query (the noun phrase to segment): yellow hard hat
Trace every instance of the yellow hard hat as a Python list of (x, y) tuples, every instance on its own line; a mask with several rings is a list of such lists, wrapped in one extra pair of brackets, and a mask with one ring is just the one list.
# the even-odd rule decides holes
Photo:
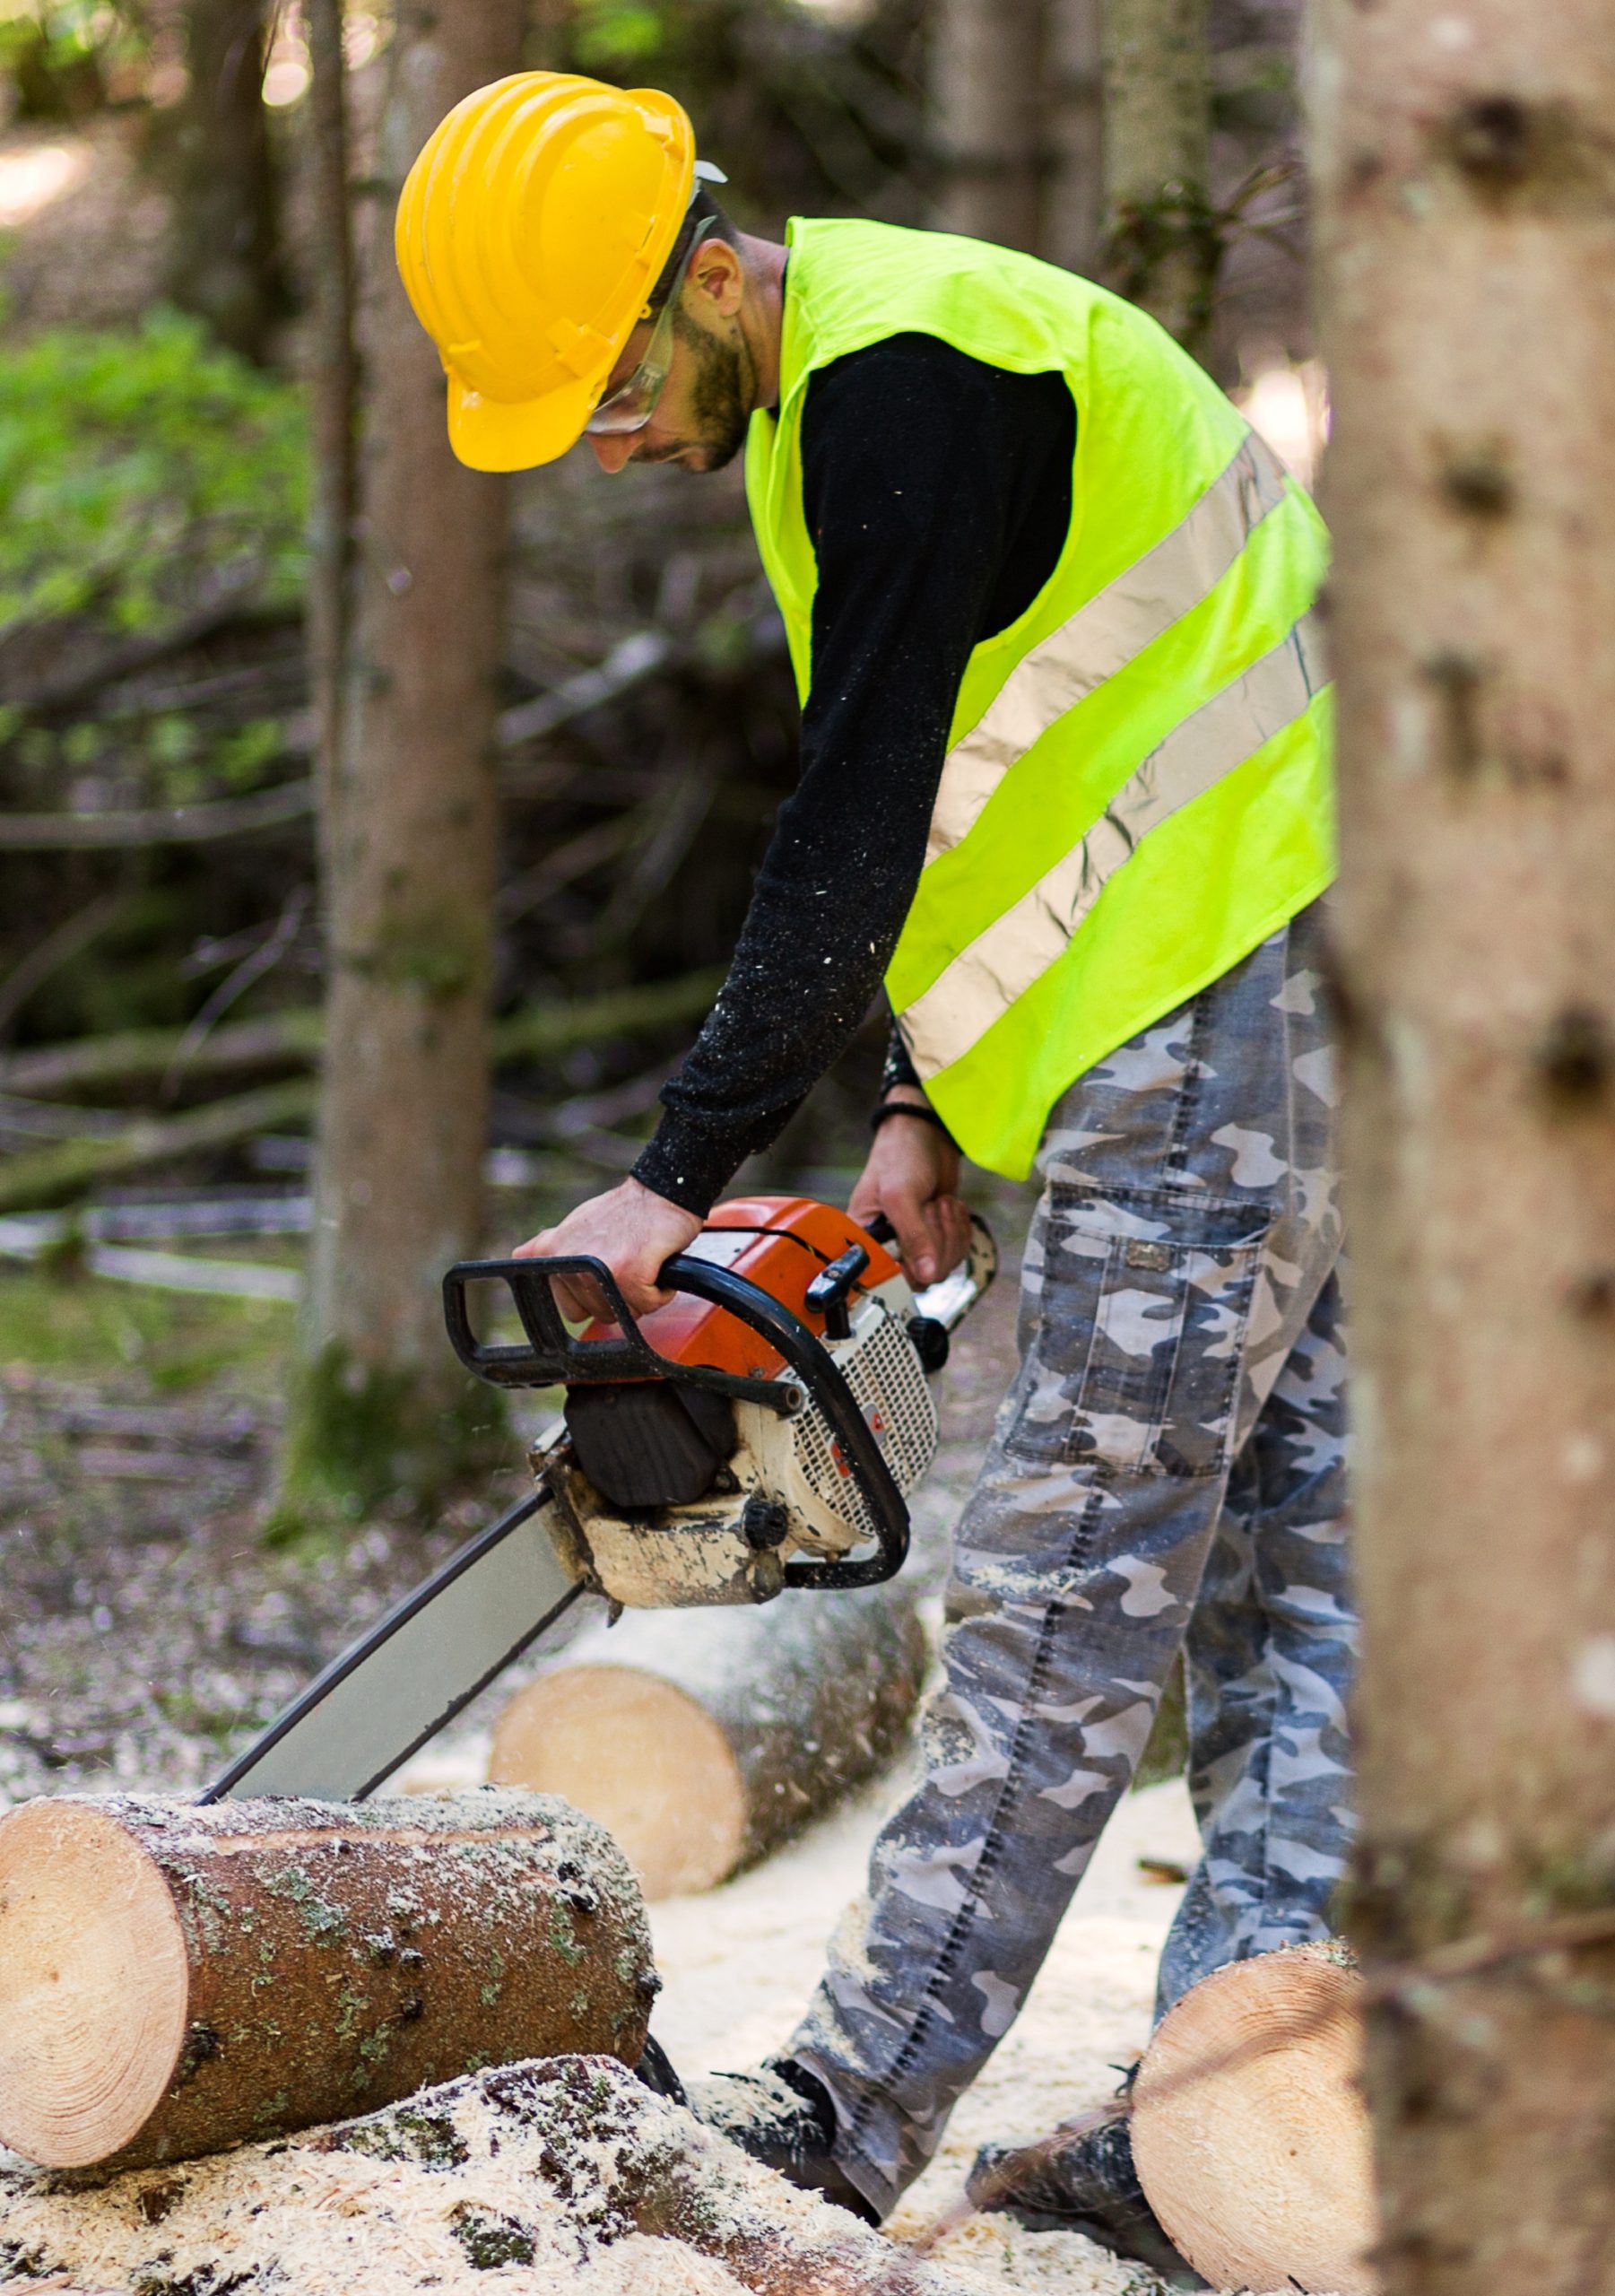
[(413, 310), (437, 345), (448, 378), (447, 430), (455, 454), (472, 468), (501, 472), (542, 464), (563, 454), (579, 437), (673, 247), (690, 204), (694, 171), (694, 130), (676, 100), (651, 90), (624, 91), (583, 76), (525, 71), (470, 93), (441, 120), (409, 171), (395, 223), (396, 260)]

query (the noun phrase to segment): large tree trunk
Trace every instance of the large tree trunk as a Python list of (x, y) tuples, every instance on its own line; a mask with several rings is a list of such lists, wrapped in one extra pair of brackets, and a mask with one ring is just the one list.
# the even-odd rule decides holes
[(1041, 103), (1044, 28), (1044, 0), (945, 0), (934, 23), (931, 65), (932, 103), (941, 181), (936, 216), (938, 227), (1030, 252), (1038, 247), (1041, 207)]
[(1208, 187), (1211, 88), (1207, 41), (1207, 0), (1105, 0), (1103, 37), (1106, 261), (1115, 286), (1160, 321), (1187, 348), (1198, 353), (1208, 337), (1220, 247), (1211, 220)]
[(0, 1821), (0, 2143), (51, 2168), (172, 2161), (323, 2121), (490, 2063), (582, 2049), (639, 2058), (656, 1983), (639, 1892), (620, 1853), (600, 1828), (562, 1803), (519, 1793), (479, 1793), (443, 1801), (374, 1802), (359, 1808), (285, 1798), (198, 1807), (157, 1797), (62, 1797), (23, 1804)]
[[(920, 2264), (839, 2209), (786, 2184), (682, 2109), (654, 2096), (612, 2058), (570, 2057), (482, 2072), (371, 2117), (308, 2136), (180, 2168), (120, 2177), (96, 2191), (64, 2189), (61, 2180), (0, 2170), (0, 2259), (15, 2256), (24, 2272), (71, 2274), (125, 2291), (230, 2289), (239, 2296), (340, 2296), (433, 2287), (444, 2296), (474, 2296), (500, 2266), (523, 2268), (499, 2285), (551, 2291), (578, 2282), (656, 2296), (736, 2285), (759, 2296), (970, 2296), (964, 2283), (944, 2270)], [(622, 2250), (609, 2277), (591, 2272), (614, 2247)]]
[(317, 761), (326, 799), (322, 811), (328, 825), (340, 772), (339, 762), (357, 475), (356, 416), (358, 383), (353, 324), (353, 265), (342, 0), (308, 0), (307, 26), (312, 75), (308, 110), (308, 163), (315, 279), (309, 359), (312, 492), (306, 619), (310, 678), (317, 720)]
[(1091, 270), (1097, 259), (1103, 196), (1099, 0), (946, 0), (937, 13), (931, 55), (931, 100), (939, 183), (934, 220), (938, 227), (1014, 248), (1077, 270)]
[(343, 723), (325, 793), (324, 856), (330, 981), (315, 1230), (302, 1369), (282, 1473), (287, 1515), (356, 1512), (390, 1486), (427, 1493), (465, 1455), (466, 1388), (442, 1337), (438, 1285), (443, 1268), (479, 1243), (489, 1075), (488, 1003), (497, 831), (492, 749), (501, 631), (508, 483), (461, 467), (447, 443), (443, 374), (434, 347), (412, 314), (393, 260), (391, 220), (404, 174), (432, 128), (461, 95), (518, 65), (523, 14), (520, 0), (457, 0), (452, 10), (414, 0), (398, 9), (379, 143), (380, 187), (362, 254), (367, 383), (352, 635)]
[(494, 1780), (560, 1795), (603, 1823), (630, 1860), (649, 1898), (710, 1888), (790, 1835), (889, 1760), (916, 1708), (926, 1665), (926, 1644), (911, 1580), (829, 1596), (787, 1595), (763, 1608), (626, 1613), (614, 1627), (592, 1630), (510, 1701), (495, 1730), (491, 1774)]
[(256, 361), (265, 357), (273, 327), (285, 316), (287, 301), (277, 243), (275, 185), (262, 91), (265, 50), (266, 0), (187, 0), (185, 14), (188, 91), (173, 116), (157, 115), (160, 162), (174, 189), (175, 207), (167, 268), (166, 292), (179, 307), (200, 316), (226, 344)]
[[(1365, 8), (1329, 0), (1315, 93), (1324, 333), (1335, 415), (1325, 493), (1338, 543), (1331, 632), (1340, 681), (1343, 872), (1337, 920), (1347, 1072), (1364, 1656), (1359, 1759), (1363, 1836), (1350, 1926), (1369, 1965), (1415, 1961), (1456, 1941), (1493, 1938), (1615, 1897), (1615, 40), (1606, 0), (1559, 0), (1530, 11), (1488, 0), (1446, 17), (1405, 0)], [(1370, 2062), (1390, 2296), (1594, 2296), (1615, 2289), (1615, 1962), (1607, 1945), (1397, 1984), (1370, 2018)]]
[(1035, 251), (1046, 259), (1079, 273), (1092, 274), (1098, 259), (1104, 200), (1102, 39), (1103, 0), (1045, 0), (1043, 83), (1045, 170), (1040, 220)]

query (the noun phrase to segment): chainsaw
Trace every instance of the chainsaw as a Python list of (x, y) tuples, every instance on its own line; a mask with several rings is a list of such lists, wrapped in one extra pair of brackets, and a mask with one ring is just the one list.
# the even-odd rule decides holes
[[(946, 1362), (950, 1334), (991, 1282), (997, 1258), (991, 1234), (973, 1214), (968, 1258), (951, 1275), (916, 1296), (905, 1280), (883, 1220), (868, 1228), (811, 1198), (757, 1196), (718, 1206), (699, 1237), (660, 1271), (671, 1301), (636, 1319), (604, 1263), (585, 1256), (460, 1262), (443, 1279), (447, 1334), (462, 1364), (500, 1390), (565, 1388), (564, 1419), (533, 1448), (531, 1494), (468, 1543), (338, 1657), (200, 1796), (202, 1802), (262, 1794), (362, 1801), (582, 1598), (622, 1609), (763, 1603), (795, 1592), (870, 1587), (901, 1569), (910, 1536), (907, 1500), (934, 1457), (938, 1419), (928, 1380)], [(591, 1278), (609, 1313), (575, 1331), (561, 1316), (551, 1285), (555, 1277)], [(489, 1337), (491, 1297), (520, 1328), (520, 1340)]]

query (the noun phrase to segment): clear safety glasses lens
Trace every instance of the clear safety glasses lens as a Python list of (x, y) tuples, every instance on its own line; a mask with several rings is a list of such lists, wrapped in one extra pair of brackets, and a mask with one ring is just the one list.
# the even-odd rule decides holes
[(656, 317), (645, 354), (630, 377), (597, 405), (586, 424), (586, 432), (595, 436), (636, 432), (646, 426), (653, 414), (670, 368), (673, 342), (673, 315), (694, 247), (693, 242), (669, 294)]

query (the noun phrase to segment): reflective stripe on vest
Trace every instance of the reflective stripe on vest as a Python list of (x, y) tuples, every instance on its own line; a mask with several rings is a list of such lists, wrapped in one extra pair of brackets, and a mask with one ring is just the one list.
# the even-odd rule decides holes
[(1059, 718), (1141, 653), (1191, 605), (1208, 595), (1237, 558), (1256, 524), (1284, 498), (1283, 474), (1271, 453), (1253, 433), (1243, 440), (1232, 460), (1177, 527), (1022, 658), (981, 719), (948, 754), (930, 831), (927, 861), (965, 837), (1003, 776)]
[(951, 1067), (1064, 953), (1066, 946), (1092, 911), (1111, 875), (1130, 859), (1145, 835), (1250, 758), (1275, 734), (1303, 717), (1325, 681), (1318, 674), (1316, 640), (1309, 620), (1297, 626), (1281, 644), (1182, 723), (1145, 759), (1086, 836), (1026, 894), (975, 940), (901, 1015), (903, 1036), (923, 1076)]
[(1146, 317), (1087, 282), (1001, 248), (874, 224), (793, 223), (777, 415), (755, 415), (748, 445), (747, 488), (764, 562), (785, 616), (801, 689), (808, 691), (816, 563), (801, 500), (800, 422), (813, 371), (897, 333), (930, 333), (976, 359), (1018, 373), (1063, 371), (1078, 409), (1071, 528), (1055, 571), (1020, 620), (973, 649), (961, 683), (921, 877), (886, 979), (893, 1006), (931, 1100), (971, 1158), (1015, 1178), (1029, 1172), (1048, 1109), (1080, 1074), (1216, 978), (1324, 888), (1333, 870), (1329, 695), (1307, 614), (1326, 561), (1326, 538), (1315, 509), (1215, 387)]

